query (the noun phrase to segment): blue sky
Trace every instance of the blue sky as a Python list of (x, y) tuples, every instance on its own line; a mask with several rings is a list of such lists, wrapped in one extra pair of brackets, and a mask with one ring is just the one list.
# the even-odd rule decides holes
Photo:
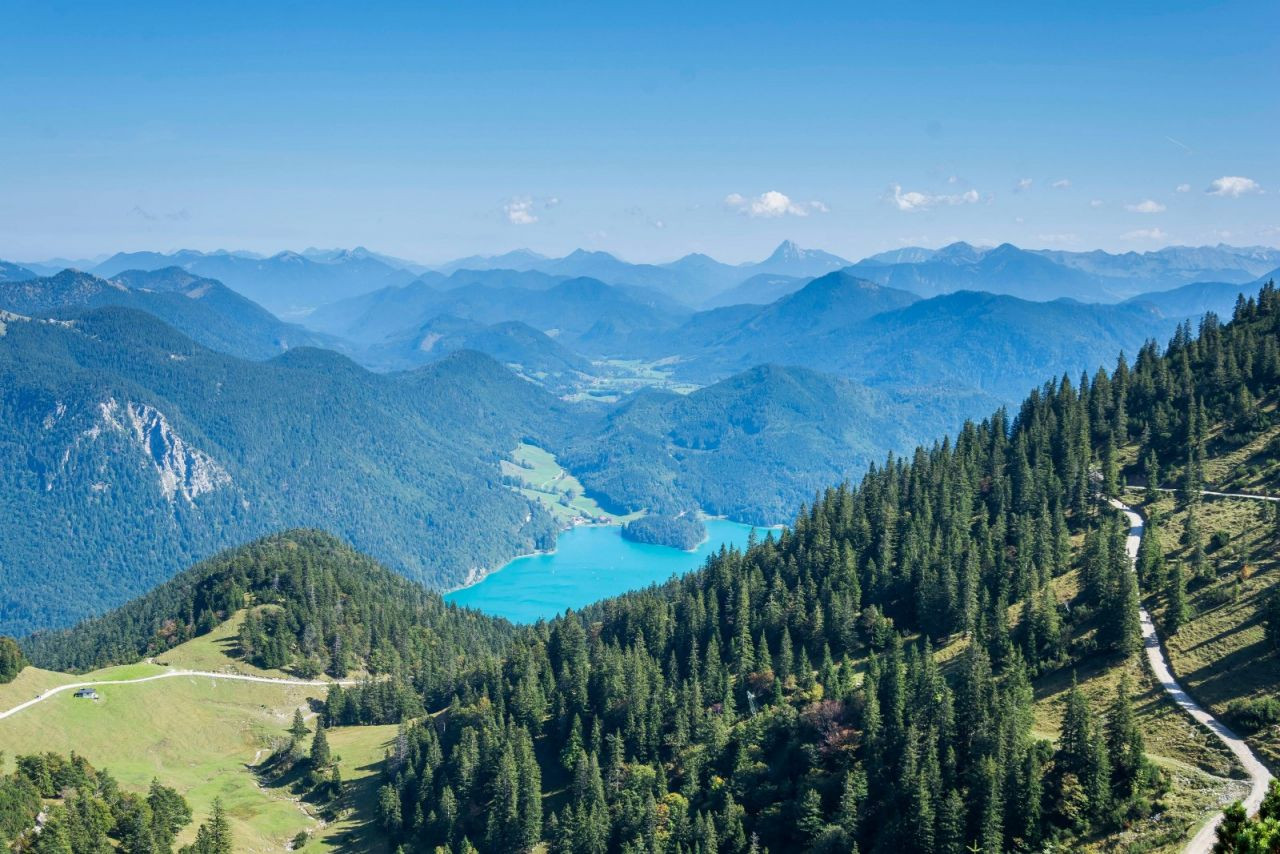
[(0, 57), (0, 258), (87, 257), (119, 249), (244, 248), (260, 251), (357, 244), (426, 261), (527, 246), (556, 255), (579, 246), (608, 249), (632, 260), (663, 260), (699, 250), (733, 261), (762, 256), (784, 237), (853, 257), (906, 244), (938, 245), (956, 239), (1068, 248), (1146, 249), (1172, 243), (1280, 244), (1280, 80), (1274, 46), (1280, 3), (1216, 3), (873, 4), (869, 3), (407, 4), (93, 4), (0, 0), (7, 31)]

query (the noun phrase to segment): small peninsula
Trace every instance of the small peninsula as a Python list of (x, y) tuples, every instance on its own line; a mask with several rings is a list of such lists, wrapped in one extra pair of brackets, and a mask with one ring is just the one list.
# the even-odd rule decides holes
[(621, 533), (624, 538), (634, 542), (661, 545), (688, 551), (695, 549), (707, 536), (706, 528), (703, 522), (693, 514), (676, 516), (653, 514), (638, 518), (623, 525)]

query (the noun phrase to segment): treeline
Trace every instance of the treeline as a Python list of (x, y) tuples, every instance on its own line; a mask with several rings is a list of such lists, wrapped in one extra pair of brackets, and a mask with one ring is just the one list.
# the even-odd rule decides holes
[(13, 680), (28, 663), (21, 648), (13, 638), (0, 635), (0, 684), (8, 683)]
[(65, 631), (35, 634), (23, 643), (29, 657), (41, 666), (62, 670), (83, 670), (160, 655), (173, 646), (210, 630), (237, 611), (252, 605), (240, 632), (240, 655), (261, 667), (286, 669), (307, 677), (325, 673), (339, 678), (352, 671), (413, 676), (414, 692), (431, 697), (444, 686), (454, 684), (471, 659), (491, 656), (500, 650), (514, 630), (507, 623), (444, 603), (440, 596), (392, 572), (328, 534), (304, 529), (271, 536), (222, 554), (185, 571), (152, 592), (104, 616)]
[(659, 545), (685, 550), (695, 549), (707, 536), (705, 524), (692, 513), (679, 516), (652, 514), (640, 517), (623, 525), (621, 532), (622, 537), (635, 542)]
[[(857, 488), (832, 488), (799, 514), (792, 529), (741, 552), (723, 551), (698, 573), (533, 628), (459, 685), (447, 710), (409, 729), (386, 763), (378, 810), (385, 830), (410, 851), (445, 844), (454, 850), (521, 851), (541, 839), (558, 852), (802, 850), (944, 852), (1037, 850), (1051, 841), (1071, 845), (1154, 812), (1165, 783), (1145, 759), (1125, 684), (1107, 708), (1092, 708), (1076, 687), (1068, 693), (1062, 735), (1056, 746), (1031, 735), (1031, 676), (1100, 655), (1127, 656), (1138, 649), (1137, 590), (1124, 550), (1124, 527), (1097, 499), (1143, 469), (1186, 482), (1199, 478), (1209, 423), (1236, 425), (1219, 441), (1242, 442), (1270, 416), (1244, 411), (1243, 403), (1273, 397), (1280, 371), (1280, 299), (1269, 284), (1256, 300), (1240, 301), (1231, 325), (1207, 316), (1196, 339), (1183, 328), (1163, 353), (1145, 346), (1132, 368), (1122, 357), (1113, 371), (1052, 382), (1031, 394), (1011, 422), (1003, 411), (948, 440), (871, 470)], [(1078, 568), (1081, 592), (1069, 603), (1058, 602), (1051, 581)], [(963, 651), (944, 672), (930, 650), (959, 642)], [(1119, 450), (1136, 443), (1144, 463), (1122, 472)]]
[[(192, 812), (182, 795), (154, 780), (145, 796), (123, 791), (108, 772), (93, 769), (83, 758), (73, 754), (68, 758), (52, 753), (16, 756), (16, 771), (0, 778), (0, 840), (16, 850), (47, 854), (108, 854), (117, 850), (137, 854), (167, 854), (172, 851), (178, 833), (191, 822)], [(227, 848), (188, 846), (181, 850), (186, 854), (220, 854), (231, 851), (226, 833)]]

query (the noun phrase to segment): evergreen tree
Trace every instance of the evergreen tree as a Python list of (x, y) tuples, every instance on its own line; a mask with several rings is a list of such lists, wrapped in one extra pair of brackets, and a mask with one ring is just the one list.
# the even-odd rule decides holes
[[(309, 731), (305, 723), (301, 708), (297, 708), (294, 713), (292, 722), (289, 730), (292, 740), (296, 743), (300, 742), (306, 736)], [(337, 689), (341, 686), (335, 686)]]
[(310, 752), (310, 761), (312, 769), (317, 771), (328, 768), (332, 760), (325, 727), (317, 721)]
[(1131, 695), (1132, 686), (1127, 673), (1122, 676), (1107, 719), (1106, 738), (1110, 769), (1112, 794), (1118, 799), (1128, 799), (1137, 794), (1147, 763), (1141, 731), (1134, 717)]
[(1166, 601), (1163, 624), (1163, 629), (1167, 635), (1175, 635), (1190, 616), (1187, 598), (1186, 577), (1182, 564), (1178, 562), (1173, 564), (1168, 571), (1165, 597)]

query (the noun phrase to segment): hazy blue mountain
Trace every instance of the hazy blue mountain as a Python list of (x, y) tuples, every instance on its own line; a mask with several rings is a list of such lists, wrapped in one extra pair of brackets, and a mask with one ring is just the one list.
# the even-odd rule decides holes
[(539, 264), (551, 260), (546, 256), (528, 249), (523, 248), (496, 255), (475, 255), (462, 258), (434, 267), (437, 271), (448, 274), (462, 269), (477, 270), (502, 269), (521, 271), (535, 269)]
[(523, 377), (538, 382), (557, 393), (567, 392), (595, 373), (590, 361), (566, 348), (545, 334), (522, 322), (510, 321), (487, 325), (474, 321), (441, 314), (409, 333), (370, 347), (360, 355), (362, 364), (377, 369), (403, 369), (436, 361), (460, 350), (475, 350), (499, 361)]
[(0, 308), (22, 315), (63, 316), (87, 308), (118, 306), (137, 309), (153, 314), (205, 347), (244, 358), (257, 360), (270, 358), (294, 346), (320, 346), (338, 350), (350, 349), (339, 340), (278, 319), (267, 310), (216, 281), (202, 278), (176, 266), (154, 271), (126, 270), (110, 280), (72, 270), (19, 283), (0, 282)]
[(821, 250), (803, 249), (789, 239), (782, 242), (768, 258), (755, 264), (747, 265), (747, 269), (750, 275), (766, 273), (799, 277), (812, 277), (850, 266), (850, 262), (840, 257)]
[(179, 250), (171, 253), (164, 253), (147, 251), (125, 252), (116, 253), (92, 268), (94, 274), (103, 277), (110, 277), (126, 270), (134, 269), (147, 271), (172, 266), (184, 267), (206, 257), (228, 253), (222, 252), (206, 253), (196, 250)]
[(745, 521), (774, 524), (794, 513), (794, 508), (830, 483), (853, 477), (890, 450), (904, 451), (925, 435), (907, 416), (909, 410), (880, 393), (848, 381), (799, 367), (760, 366), (685, 396), (651, 389), (632, 394), (571, 442), (562, 457), (589, 490), (604, 497), (611, 506), (671, 513), (695, 507)]
[(1200, 306), (1171, 299), (1114, 304), (1089, 304), (1068, 300), (1040, 302), (981, 292), (961, 291), (920, 301), (914, 295), (858, 279), (853, 268), (813, 280), (801, 289), (766, 306), (741, 305), (697, 313), (668, 335), (651, 339), (647, 358), (681, 355), (674, 368), (680, 377), (705, 384), (763, 362), (804, 366), (861, 381), (909, 400), (924, 392), (970, 399), (977, 408), (1016, 400), (1043, 377), (1094, 369), (1123, 350), (1133, 355), (1147, 338), (1166, 338), (1181, 320), (1200, 313)]
[(798, 290), (767, 305), (743, 326), (747, 333), (766, 334), (774, 327), (781, 327), (799, 337), (856, 324), (881, 313), (910, 305), (920, 299), (914, 293), (882, 286), (877, 283), (858, 277), (848, 270), (839, 270), (814, 279)]
[(919, 263), (929, 261), (937, 254), (937, 250), (920, 247), (910, 246), (878, 253), (861, 260), (859, 264), (886, 264)]
[(1112, 282), (1085, 271), (1066, 266), (1042, 255), (1005, 244), (985, 251), (961, 242), (938, 250), (927, 260), (915, 263), (860, 262), (851, 268), (858, 276), (924, 296), (933, 296), (961, 290), (971, 290), (1014, 295), (1024, 299), (1043, 301), (1066, 297), (1087, 301), (1115, 301), (1129, 295), (1121, 282)]
[(21, 266), (33, 272), (38, 276), (51, 276), (65, 269), (90, 270), (108, 257), (104, 255), (94, 259), (78, 259), (58, 258), (42, 259), (38, 261), (21, 261)]
[[(691, 312), (660, 293), (642, 288), (609, 285), (591, 278), (545, 280), (548, 274), (533, 272), (494, 271), (490, 274), (459, 270), (442, 281), (452, 284), (461, 280), (474, 282), (441, 290), (439, 274), (425, 276), (407, 286), (387, 289), (319, 310), (306, 320), (315, 328), (327, 329), (359, 342), (370, 344), (408, 337), (434, 317), (444, 315), (467, 319), (486, 325), (519, 320), (570, 346), (594, 354), (609, 354), (628, 347), (632, 335), (653, 335), (673, 328)], [(508, 286), (514, 277), (524, 284), (538, 284), (540, 288)], [(492, 279), (500, 285), (475, 283)]]
[(1025, 250), (1006, 244), (993, 248), (977, 247), (961, 242), (935, 250), (913, 247), (876, 254), (853, 265), (860, 275), (928, 296), (964, 289), (1008, 294), (1034, 300), (1048, 300), (1065, 297), (1094, 302), (1117, 302), (1151, 291), (1158, 291), (1196, 282), (1250, 283), (1280, 262), (1280, 250), (1263, 247), (1169, 247), (1143, 253), (1132, 252), (1113, 254), (1101, 251)]
[(679, 367), (683, 374), (706, 381), (765, 362), (820, 367), (820, 358), (811, 358), (808, 352), (815, 337), (853, 327), (877, 315), (918, 301), (916, 295), (856, 277), (851, 269), (834, 272), (812, 280), (799, 289), (763, 306), (742, 304), (697, 313), (668, 335), (650, 340), (646, 356), (681, 354), (689, 359)]
[[(842, 270), (814, 279), (798, 290), (767, 305), (745, 310), (727, 310), (699, 313), (662, 341), (667, 348), (696, 345), (698, 354), (719, 373), (729, 370), (739, 370), (763, 362), (820, 367), (821, 362), (808, 354), (814, 339), (837, 330), (845, 330), (881, 313), (911, 304), (918, 299), (914, 294), (879, 285)], [(699, 366), (699, 375), (706, 378), (705, 366)]]
[(1244, 285), (1220, 282), (1198, 282), (1165, 291), (1144, 293), (1130, 299), (1126, 303), (1151, 305), (1166, 317), (1197, 317), (1211, 311), (1225, 319), (1231, 316), (1237, 299), (1242, 294), (1252, 297), (1257, 291), (1257, 284)]
[(321, 527), (348, 539), (411, 577), (439, 586), (461, 583), (472, 571), (553, 541), (551, 520), (502, 483), (497, 460), (524, 436), (548, 443), (561, 433), (559, 402), (477, 352), (460, 352), (418, 371), (374, 375), (335, 353), (303, 347), (266, 362), (244, 361), (206, 350), (146, 313), (108, 307), (89, 311), (69, 323), (4, 317), (0, 325), (0, 442), (7, 464), (0, 468), (0, 634), (64, 624), (119, 603), (219, 549), (286, 527)]
[(751, 277), (737, 285), (719, 293), (707, 300), (704, 307), (711, 308), (742, 304), (764, 305), (772, 302), (803, 287), (811, 278), (762, 273)]
[(347, 253), (330, 262), (315, 261), (295, 252), (284, 252), (265, 258), (224, 251), (205, 253), (193, 250), (182, 250), (168, 255), (151, 252), (121, 253), (111, 257), (92, 270), (97, 275), (110, 277), (127, 269), (153, 270), (175, 265), (202, 277), (215, 279), (282, 316), (298, 316), (320, 305), (373, 290), (379, 287), (412, 280), (414, 273), (390, 266), (369, 253)]
[(1101, 251), (1077, 252), (1042, 250), (1037, 252), (1059, 263), (1100, 276), (1125, 279), (1134, 288), (1167, 287), (1198, 282), (1248, 283), (1280, 264), (1280, 249), (1268, 247), (1235, 247), (1220, 245), (1198, 247), (1174, 246), (1142, 253), (1132, 252), (1112, 254)]
[(446, 292), (477, 285), (492, 289), (548, 290), (567, 279), (536, 271), (519, 271), (507, 269), (461, 269), (448, 274), (436, 271), (426, 272), (408, 283), (392, 285), (370, 292), (322, 306), (307, 316), (304, 321), (309, 327), (362, 341), (377, 342), (391, 335), (398, 335), (430, 318)]
[(541, 262), (536, 269), (549, 274), (577, 278), (591, 278), (610, 284), (650, 288), (694, 306), (711, 293), (715, 286), (704, 283), (700, 278), (682, 275), (680, 271), (652, 264), (634, 264), (623, 261), (606, 252), (579, 249), (562, 258)]
[(12, 282), (21, 281), (38, 277), (37, 273), (28, 268), (13, 263), (0, 260), (0, 282)]
[(807, 354), (831, 371), (877, 386), (904, 391), (926, 387), (964, 388), (1012, 403), (1046, 377), (1112, 367), (1118, 352), (1133, 354), (1149, 338), (1164, 338), (1173, 331), (1179, 319), (1166, 317), (1147, 304), (1101, 305), (1071, 301), (1032, 302), (1005, 295), (963, 291), (917, 302), (904, 308), (876, 316), (858, 326), (832, 332), (811, 341)]
[(353, 249), (343, 249), (339, 248), (323, 249), (312, 247), (303, 250), (300, 254), (309, 259), (323, 263), (341, 263), (350, 260), (374, 259), (392, 268), (407, 270), (415, 275), (419, 275), (429, 270), (428, 266), (410, 260), (372, 251), (362, 246), (358, 246)]
[(624, 261), (607, 252), (579, 249), (562, 258), (548, 258), (527, 250), (519, 250), (499, 256), (473, 256), (457, 260), (437, 268), (438, 272), (451, 273), (465, 269), (506, 269), (522, 271), (538, 271), (555, 276), (594, 278), (609, 284), (637, 286), (654, 289), (688, 306), (730, 304), (716, 296), (760, 274), (801, 278), (808, 278), (848, 266), (847, 260), (820, 250), (803, 249), (789, 240), (782, 242), (769, 257), (759, 262), (729, 265), (702, 253), (692, 253), (671, 262), (659, 264), (637, 264)]

